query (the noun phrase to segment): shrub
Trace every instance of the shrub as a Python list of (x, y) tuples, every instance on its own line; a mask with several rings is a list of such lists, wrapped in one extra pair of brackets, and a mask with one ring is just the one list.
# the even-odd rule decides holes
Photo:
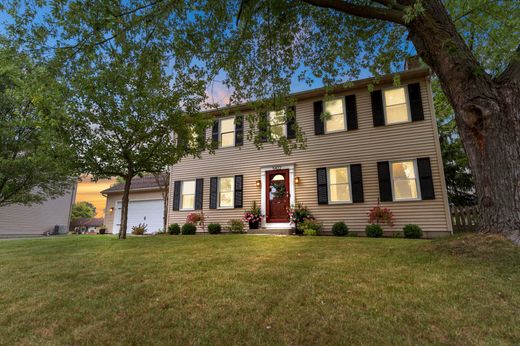
[(180, 234), (180, 227), (177, 223), (173, 223), (168, 226), (168, 233), (171, 235), (176, 235)]
[(132, 234), (137, 235), (143, 235), (147, 230), (147, 225), (143, 223), (142, 223), (137, 226), (133, 226), (132, 229)]
[(322, 227), (322, 224), (317, 221), (314, 219), (307, 219), (297, 225), (301, 233), (305, 234), (306, 229), (307, 230), (311, 230), (315, 231), (316, 235), (318, 234)]
[(230, 232), (235, 233), (244, 233), (244, 223), (242, 220), (238, 219), (233, 219), (228, 222), (228, 228)]
[(348, 226), (343, 222), (338, 222), (334, 224), (332, 228), (332, 232), (334, 236), (346, 236), (348, 233)]
[(375, 238), (384, 236), (383, 235), (383, 230), (381, 226), (377, 224), (371, 224), (366, 226), (365, 230), (367, 237), (375, 237)]
[(368, 212), (369, 217), (368, 222), (371, 224), (385, 224), (391, 227), (393, 227), (394, 223), (394, 216), (392, 211), (388, 208), (382, 208), (378, 202), (377, 206), (376, 206), (369, 210), (369, 214)]
[(305, 229), (303, 232), (304, 235), (307, 236), (316, 236), (318, 235), (318, 231), (317, 231), (313, 229)]
[(408, 224), (403, 227), (404, 238), (418, 239), (423, 236), (423, 232), (421, 228), (417, 225), (413, 224)]
[(182, 227), (182, 229), (181, 230), (183, 235), (192, 235), (196, 234), (196, 229), (197, 231), (196, 225), (192, 223), (185, 223)]
[(217, 223), (213, 223), (209, 224), (207, 228), (208, 228), (208, 233), (213, 234), (217, 234), (221, 233), (221, 225)]

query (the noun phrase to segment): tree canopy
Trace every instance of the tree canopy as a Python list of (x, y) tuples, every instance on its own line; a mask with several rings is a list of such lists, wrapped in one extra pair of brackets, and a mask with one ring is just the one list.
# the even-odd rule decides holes
[(80, 201), (82, 202), (75, 203), (72, 207), (71, 217), (72, 219), (87, 218), (91, 218), (95, 216), (96, 214), (96, 210), (95, 206), (91, 203), (86, 201)]

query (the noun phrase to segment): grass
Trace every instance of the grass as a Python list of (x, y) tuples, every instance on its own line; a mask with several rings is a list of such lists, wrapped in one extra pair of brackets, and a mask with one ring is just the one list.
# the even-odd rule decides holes
[(20, 344), (316, 344), (519, 344), (520, 337), (520, 249), (494, 237), (465, 236), (433, 241), (417, 240), (317, 237), (282, 237), (226, 235), (222, 236), (164, 236), (131, 238), (121, 242), (109, 236), (70, 236), (57, 238), (0, 242), (0, 344)]

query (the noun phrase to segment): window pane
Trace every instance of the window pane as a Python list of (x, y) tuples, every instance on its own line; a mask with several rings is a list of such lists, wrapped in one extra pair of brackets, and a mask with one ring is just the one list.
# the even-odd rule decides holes
[(417, 193), (416, 180), (414, 179), (412, 180), (394, 180), (395, 200), (401, 199), (413, 199), (417, 198)]
[(277, 125), (275, 126), (271, 126), (270, 130), (272, 138), (277, 139), (283, 136), (284, 134), (284, 126), (282, 125)]
[(273, 111), (269, 112), (269, 120), (271, 125), (281, 124), (285, 123), (285, 115), (283, 110), (279, 111)]
[(183, 196), (185, 194), (195, 194), (195, 181), (185, 181), (186, 182), (183, 182), (182, 192)]
[(330, 184), (348, 183), (347, 167), (342, 167), (340, 168), (333, 168), (329, 169), (329, 174)]
[(325, 103), (325, 111), (333, 115), (336, 114), (343, 114), (343, 99), (337, 99), (333, 100), (327, 101)]
[(405, 92), (404, 88), (399, 88), (387, 90), (384, 90), (385, 103), (387, 107), (388, 106), (406, 103)]
[(220, 128), (221, 133), (230, 132), (234, 132), (234, 118), (231, 118), (227, 119), (223, 119), (220, 124), (221, 126), (221, 130)]
[(414, 161), (405, 161), (403, 162), (396, 162), (392, 163), (392, 174), (394, 179), (415, 179)]
[(183, 195), (182, 198), (182, 204), (181, 209), (193, 209), (194, 207), (194, 195)]
[(332, 115), (329, 119), (326, 120), (326, 128), (327, 132), (342, 130), (345, 128), (344, 125), (344, 118), (343, 114)]
[(221, 138), (221, 147), (233, 146), (234, 144), (234, 132), (230, 132), (232, 133), (222, 133)]
[(233, 182), (234, 178), (233, 177), (230, 177), (226, 178), (220, 178), (219, 181), (220, 185), (219, 187), (219, 191), (224, 192), (229, 191), (233, 191)]
[(223, 207), (232, 207), (233, 205), (233, 192), (221, 192), (220, 195), (220, 206)]
[(330, 188), (331, 197), (330, 198), (332, 202), (345, 201), (350, 201), (350, 192), (349, 185), (347, 184), (339, 184), (337, 185), (331, 185)]
[(386, 107), (387, 124), (389, 124), (409, 121), (407, 108), (407, 104), (400, 104), (402, 105), (397, 105)]

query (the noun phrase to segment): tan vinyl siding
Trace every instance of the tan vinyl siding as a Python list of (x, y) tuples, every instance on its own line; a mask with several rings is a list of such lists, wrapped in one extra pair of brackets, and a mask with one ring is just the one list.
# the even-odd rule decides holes
[[(105, 225), (107, 229), (107, 233), (112, 233), (113, 229), (115, 210), (117, 201), (121, 201), (123, 195), (122, 191), (117, 193), (112, 193), (108, 195), (106, 200), (105, 215)], [(161, 191), (131, 191), (129, 197), (129, 201), (144, 200), (152, 200), (163, 199)], [(114, 211), (110, 212), (110, 208), (114, 208)]]
[[(447, 214), (446, 196), (441, 180), (440, 160), (430, 98), (425, 77), (408, 80), (402, 80), (402, 84), (420, 82), (425, 120), (421, 121), (374, 127), (373, 123), (370, 94), (366, 87), (360, 88), (339, 94), (337, 96), (356, 94), (359, 129), (351, 131), (343, 131), (318, 136), (314, 135), (313, 102), (321, 98), (307, 99), (296, 104), (296, 120), (304, 132), (307, 140), (307, 149), (294, 151), (291, 156), (284, 155), (283, 150), (275, 144), (265, 144), (263, 150), (257, 150), (253, 143), (245, 140), (243, 147), (237, 147), (217, 149), (215, 155), (204, 153), (201, 159), (186, 158), (172, 168), (170, 200), (173, 192), (173, 181), (204, 178), (203, 208), (209, 222), (218, 222), (225, 225), (230, 218), (242, 218), (243, 209), (223, 210), (209, 210), (209, 193), (210, 177), (244, 174), (244, 208), (249, 207), (254, 199), (260, 204), (262, 189), (255, 187), (255, 182), (260, 179), (260, 166), (294, 163), (295, 174), (301, 181), (295, 188), (296, 200), (308, 206), (316, 218), (324, 224), (324, 230), (328, 231), (334, 222), (345, 221), (352, 232), (363, 232), (367, 221), (367, 214), (370, 208), (376, 205), (379, 195), (377, 169), (377, 161), (384, 161), (412, 159), (423, 157), (430, 157), (436, 199), (427, 201), (387, 202), (381, 205), (391, 208), (396, 218), (396, 224), (393, 230), (401, 230), (404, 224), (413, 223), (419, 224), (430, 237), (451, 232), (451, 226)], [(349, 164), (362, 164), (364, 203), (328, 205), (317, 205), (316, 168), (336, 166)], [(183, 223), (188, 213), (169, 210), (169, 222)], [(244, 134), (248, 131), (249, 123), (244, 123)]]

